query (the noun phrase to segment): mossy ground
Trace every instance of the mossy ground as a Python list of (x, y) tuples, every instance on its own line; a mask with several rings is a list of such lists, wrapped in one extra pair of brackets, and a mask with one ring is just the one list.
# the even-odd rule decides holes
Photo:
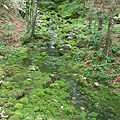
[[(7, 53), (4, 57), (0, 57), (1, 60), (0, 65), (0, 77), (1, 81), (0, 86), (0, 107), (2, 107), (0, 114), (3, 110), (6, 111), (2, 114), (9, 120), (97, 120), (106, 120), (111, 119), (118, 120), (120, 116), (120, 108), (119, 110), (120, 102), (119, 85), (109, 84), (108, 80), (119, 78), (118, 74), (120, 71), (119, 65), (114, 65), (110, 64), (114, 61), (116, 61), (115, 57), (113, 59), (109, 59), (110, 63), (106, 64), (100, 59), (103, 59), (102, 51), (97, 52), (93, 48), (88, 47), (88, 42), (86, 37), (87, 33), (87, 21), (81, 22), (82, 18), (76, 19), (62, 19), (65, 17), (59, 17), (59, 13), (57, 13), (53, 10), (49, 10), (46, 14), (46, 9), (41, 8), (40, 12), (40, 16), (38, 16), (35, 31), (34, 38), (32, 42), (20, 48), (12, 54)], [(21, 40), (25, 40), (25, 36)], [(116, 52), (112, 55), (116, 56)], [(102, 61), (104, 65), (105, 65), (101, 66)], [(109, 70), (109, 74), (107, 74)]]

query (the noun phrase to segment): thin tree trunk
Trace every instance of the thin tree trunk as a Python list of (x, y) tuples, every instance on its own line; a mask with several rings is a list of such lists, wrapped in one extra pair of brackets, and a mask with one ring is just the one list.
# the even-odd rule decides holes
[(94, 9), (90, 8), (89, 18), (88, 22), (89, 20), (89, 24), (88, 28), (91, 29), (92, 20), (93, 14), (92, 15), (93, 10)]
[(34, 10), (33, 12), (34, 6), (34, 0), (31, 0), (31, 4), (30, 13), (30, 19), (32, 23), (33, 14)]
[(33, 34), (36, 20), (37, 14), (37, 7), (38, 3), (37, 0), (35, 0), (35, 4), (34, 9), (33, 16), (31, 24), (31, 26), (29, 34), (29, 40), (30, 40)]
[(93, 1), (89, 1), (91, 2), (89, 13), (89, 17), (88, 18), (89, 24), (88, 28), (91, 29), (92, 22), (93, 16), (93, 6), (94, 2)]
[(103, 20), (104, 15), (105, 5), (106, 0), (102, 0), (101, 7), (100, 16), (99, 20), (98, 31), (102, 30)]
[(85, 9), (86, 5), (86, 0), (83, 0), (83, 16), (87, 15), (86, 14), (86, 7)]
[(29, 32), (30, 26), (30, 18), (29, 15), (30, 11), (29, 7), (30, 9), (29, 4), (29, 0), (26, 0), (26, 12), (25, 10), (26, 17), (25, 15), (26, 19), (26, 27), (27, 25), (26, 29), (27, 27), (27, 32)]
[(108, 58), (109, 54), (110, 55), (112, 48), (113, 32), (114, 20), (114, 16), (116, 8), (116, 0), (112, 0), (112, 4), (110, 12), (110, 15), (108, 28), (106, 40), (106, 44), (105, 47), (104, 52), (107, 58)]
[(101, 9), (99, 13), (99, 17), (100, 15), (99, 19), (98, 30), (99, 34), (98, 32), (98, 38), (100, 39), (97, 39), (95, 49), (98, 50), (100, 49), (101, 40), (102, 42), (100, 35), (101, 37), (102, 28), (104, 16), (105, 8), (105, 4), (106, 0), (102, 0), (101, 3)]

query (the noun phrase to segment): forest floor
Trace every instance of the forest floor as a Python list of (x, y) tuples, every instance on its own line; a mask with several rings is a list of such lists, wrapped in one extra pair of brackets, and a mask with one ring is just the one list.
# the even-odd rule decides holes
[(1, 7), (0, 10), (0, 28), (1, 26), (0, 32), (2, 35), (2, 40), (7, 42), (7, 43), (10, 47), (15, 48), (18, 46), (18, 41), (22, 35), (24, 35), (26, 27), (25, 28), (25, 24), (24, 21), (17, 16), (16, 17), (16, 13), (12, 10), (13, 9), (9, 7), (9, 10), (5, 10), (7, 9)]

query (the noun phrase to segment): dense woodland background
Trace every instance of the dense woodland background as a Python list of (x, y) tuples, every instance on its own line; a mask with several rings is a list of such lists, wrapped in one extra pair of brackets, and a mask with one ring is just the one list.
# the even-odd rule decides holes
[(3, 120), (120, 120), (120, 1), (118, 0), (14, 0), (1, 0), (0, 3), (0, 119)]

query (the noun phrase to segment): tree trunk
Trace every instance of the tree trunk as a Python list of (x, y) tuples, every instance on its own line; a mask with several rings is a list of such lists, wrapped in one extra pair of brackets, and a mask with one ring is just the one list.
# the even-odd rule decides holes
[(26, 29), (27, 33), (29, 32), (30, 28), (30, 17), (29, 16), (30, 12), (30, 8), (29, 4), (30, 4), (29, 0), (26, 0), (26, 7), (25, 11), (26, 17), (25, 15), (26, 20), (26, 24), (27, 28), (26, 26), (27, 30)]
[(101, 9), (99, 13), (100, 18), (99, 16), (98, 30), (98, 35), (96, 37), (100, 39), (97, 39), (95, 49), (98, 51), (100, 49), (100, 45), (102, 40), (101, 35), (103, 22), (104, 17), (105, 7), (106, 0), (102, 0), (101, 3)]
[(91, 29), (91, 27), (93, 16), (93, 6), (94, 2), (93, 1), (89, 1), (91, 2), (90, 5), (89, 15), (88, 18), (89, 24), (88, 28)]
[(32, 36), (34, 31), (35, 23), (37, 15), (37, 7), (38, 3), (37, 0), (35, 0), (35, 3), (33, 15), (32, 19), (31, 26), (29, 34), (29, 40), (30, 40)]
[(106, 0), (102, 0), (101, 7), (100, 16), (99, 20), (98, 31), (102, 30), (103, 20), (104, 14), (105, 4)]
[(116, 8), (116, 0), (112, 0), (112, 4), (110, 12), (110, 15), (108, 28), (106, 40), (106, 44), (105, 47), (104, 52), (107, 58), (108, 58), (109, 54), (110, 55), (112, 48), (113, 32), (114, 21), (114, 17)]
[(86, 0), (83, 0), (83, 18), (86, 14), (86, 7), (85, 9), (86, 5)]

